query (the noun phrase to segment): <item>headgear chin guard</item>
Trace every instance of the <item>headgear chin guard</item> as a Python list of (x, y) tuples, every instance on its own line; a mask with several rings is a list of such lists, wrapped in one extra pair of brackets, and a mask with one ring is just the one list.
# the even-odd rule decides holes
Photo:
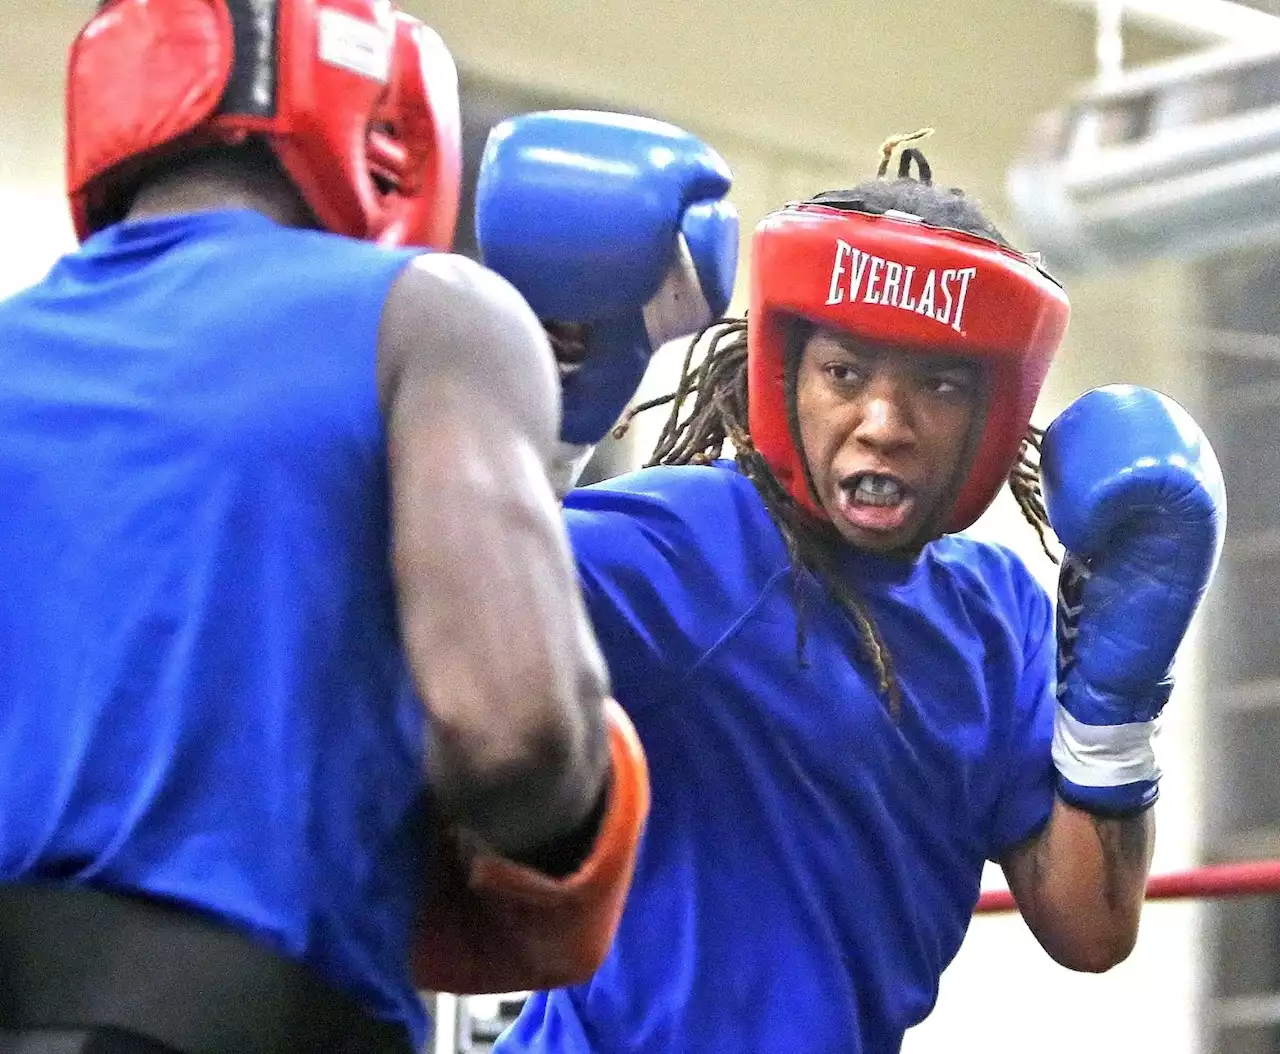
[(1064, 290), (1031, 259), (978, 236), (930, 225), (903, 213), (870, 214), (814, 204), (791, 205), (764, 218), (754, 234), (748, 342), (749, 430), (756, 449), (798, 504), (817, 518), (828, 519), (810, 490), (802, 455), (792, 434), (785, 377), (789, 326), (798, 319), (909, 353), (961, 355), (981, 361), (988, 375), (987, 411), (949, 508), (934, 520), (943, 534), (969, 527), (991, 503), (1016, 462), (1041, 387), (1066, 329), (1070, 309)]
[(333, 232), (388, 245), (415, 245), (446, 250), (452, 244), (460, 194), (461, 142), (457, 74), (453, 59), (437, 33), (383, 0), (110, 0), (78, 35), (70, 52), (67, 93), (68, 190), (75, 227), (80, 240), (122, 218), (135, 181), (149, 165), (214, 145), (235, 145), (256, 136), (267, 144), (323, 228)]

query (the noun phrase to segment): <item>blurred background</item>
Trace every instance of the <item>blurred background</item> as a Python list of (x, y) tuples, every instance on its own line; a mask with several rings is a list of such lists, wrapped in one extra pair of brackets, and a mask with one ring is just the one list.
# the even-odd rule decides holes
[[(1183, 402), (1208, 427), (1226, 470), (1232, 512), (1223, 570), (1182, 663), (1159, 749), (1166, 776), (1158, 813), (1157, 872), (1211, 862), (1280, 857), (1280, 440), (1275, 427), (1280, 389), (1280, 0), (1243, 4), (1214, 0), (962, 0), (807, 0), (803, 5), (765, 0), (508, 0), (502, 3), (402, 1), (441, 33), (461, 67), (469, 185), (489, 128), (508, 114), (560, 106), (619, 109), (671, 120), (706, 138), (730, 161), (745, 234), (772, 207), (872, 175), (883, 138), (927, 125), (938, 131), (922, 145), (938, 182), (965, 188), (1021, 248), (1038, 251), (1066, 283), (1075, 309), (1070, 332), (1037, 414), (1042, 425), (1085, 388), (1119, 380), (1157, 387)], [(936, 1014), (907, 1037), (908, 1054), (959, 1050), (1178, 1054), (1280, 1053), (1280, 900), (1279, 896), (1149, 906), (1137, 950), (1127, 963), (1102, 977), (1072, 975), (1052, 964), (1016, 917), (980, 918), (945, 978)], [(6, 28), (0, 48), (0, 296), (36, 279), (74, 242), (61, 191), (64, 52), (93, 0), (0, 0)], [(492, 1000), (442, 1006), (439, 1049), (483, 1050), (505, 1007)], [(975, 529), (1018, 547), (1050, 586), (1055, 575), (1010, 503), (1002, 499)], [(633, 467), (649, 453), (658, 421), (601, 448), (589, 471), (595, 479)], [(672, 385), (683, 347), (660, 352), (642, 394), (657, 394)], [(744, 237), (736, 308), (741, 309), (751, 251)], [(463, 213), (457, 247), (471, 252), (470, 215)], [(804, 1051), (803, 1021), (793, 1049)]]

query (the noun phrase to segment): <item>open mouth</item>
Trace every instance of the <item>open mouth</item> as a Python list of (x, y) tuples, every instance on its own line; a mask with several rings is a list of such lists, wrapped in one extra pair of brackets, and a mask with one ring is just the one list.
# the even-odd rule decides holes
[(859, 473), (843, 484), (851, 493), (851, 497), (858, 502), (871, 505), (886, 507), (898, 504), (906, 495), (906, 489), (902, 482), (891, 476), (875, 473)]
[(879, 533), (896, 531), (906, 524), (915, 503), (913, 492), (903, 481), (892, 475), (872, 472), (861, 472), (850, 475), (841, 481), (839, 505), (844, 518), (852, 525), (862, 530)]

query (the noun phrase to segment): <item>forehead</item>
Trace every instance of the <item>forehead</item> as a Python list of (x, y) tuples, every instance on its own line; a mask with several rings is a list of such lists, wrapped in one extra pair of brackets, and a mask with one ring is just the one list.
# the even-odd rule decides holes
[(814, 328), (805, 341), (803, 349), (806, 356), (813, 354), (839, 354), (860, 359), (891, 362), (919, 368), (940, 369), (981, 369), (981, 363), (977, 358), (949, 353), (932, 353), (918, 348), (886, 342), (870, 340), (848, 332), (819, 326)]

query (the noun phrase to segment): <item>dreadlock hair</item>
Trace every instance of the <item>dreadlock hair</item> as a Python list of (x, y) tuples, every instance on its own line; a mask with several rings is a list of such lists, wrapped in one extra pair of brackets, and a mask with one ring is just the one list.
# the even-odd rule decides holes
[[(811, 572), (856, 626), (864, 652), (875, 673), (880, 693), (895, 721), (901, 712), (901, 693), (891, 655), (863, 600), (838, 571), (835, 557), (844, 541), (833, 526), (812, 516), (797, 504), (754, 446), (748, 428), (747, 318), (719, 319), (690, 340), (675, 392), (633, 407), (614, 431), (620, 438), (636, 413), (670, 404), (667, 420), (647, 466), (705, 464), (722, 456), (726, 441), (732, 445), (739, 468), (755, 485), (786, 544), (792, 567), (792, 590), (797, 609), (797, 661), (806, 666), (803, 570)], [(878, 177), (848, 189), (820, 193), (806, 202), (868, 213), (882, 213), (891, 209), (912, 213), (929, 223), (978, 235), (1009, 249), (1013, 247), (960, 189), (935, 187), (930, 167), (920, 150), (911, 147), (901, 152), (896, 179), (885, 179), (892, 153), (899, 145), (931, 134), (932, 128), (917, 132), (889, 139), (882, 145)], [(1049, 525), (1042, 494), (1039, 461), (1042, 430), (1031, 427), (1007, 482), (1022, 513), (1038, 534), (1043, 550), (1056, 563), (1046, 535)], [(789, 340), (785, 377), (792, 433), (798, 443), (795, 394), (801, 351), (814, 326), (798, 321)], [(705, 357), (695, 365), (695, 350), (709, 336)]]

